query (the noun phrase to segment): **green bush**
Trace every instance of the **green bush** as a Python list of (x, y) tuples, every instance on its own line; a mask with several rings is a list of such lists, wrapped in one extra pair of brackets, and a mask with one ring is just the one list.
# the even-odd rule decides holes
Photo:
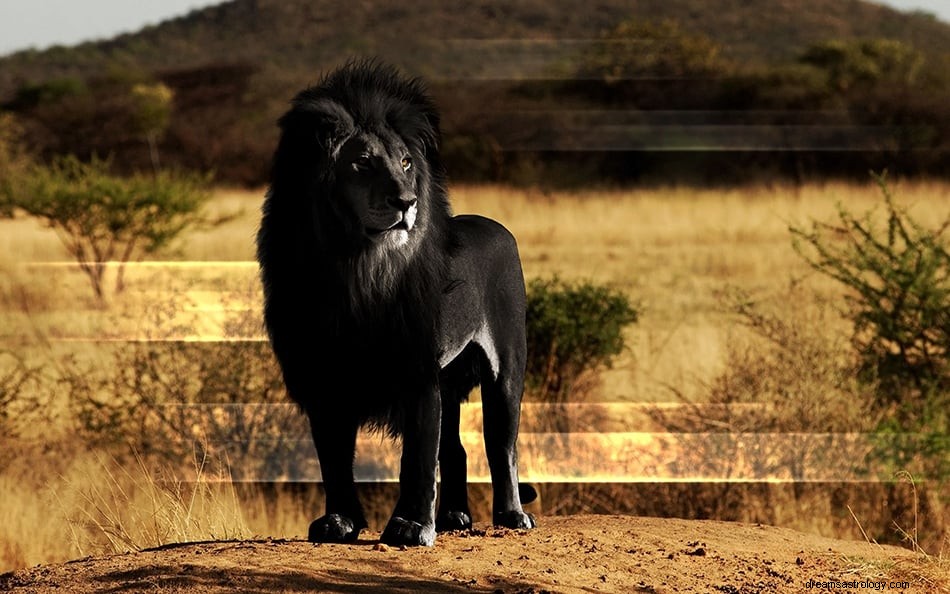
[(950, 254), (944, 233), (950, 225), (950, 217), (932, 229), (922, 225), (896, 204), (883, 175), (875, 176), (883, 196), (884, 208), (883, 224), (872, 212), (856, 215), (839, 205), (837, 221), (833, 224), (813, 223), (811, 229), (792, 228), (795, 248), (815, 270), (844, 284), (848, 291), (846, 314), (853, 323), (852, 345), (858, 357), (860, 382), (874, 386), (874, 405), (884, 418), (879, 428), (884, 432), (899, 434), (889, 446), (892, 460), (903, 467), (913, 458), (924, 459), (927, 472), (943, 476), (950, 474), (950, 457), (950, 363)]
[(94, 158), (88, 163), (71, 156), (56, 159), (49, 167), (34, 165), (18, 176), (16, 183), (0, 186), (0, 213), (10, 216), (19, 211), (40, 219), (57, 232), (67, 250), (88, 277), (97, 298), (103, 302), (107, 293), (102, 281), (109, 261), (119, 262), (116, 290), (122, 289), (124, 267), (126, 263), (165, 247), (185, 229), (201, 220), (200, 209), (209, 197), (207, 176), (167, 172), (127, 177), (117, 177), (109, 174), (109, 162)]
[(18, 89), (10, 105), (14, 109), (20, 110), (44, 104), (52, 104), (68, 98), (88, 96), (90, 92), (85, 81), (75, 78), (60, 78), (37, 84), (28, 84)]
[(896, 40), (884, 39), (865, 39), (853, 41), (832, 40), (813, 45), (802, 55), (800, 62), (818, 67), (825, 71), (829, 88), (837, 92), (847, 92), (862, 86), (869, 87), (882, 84), (891, 85), (910, 85), (915, 81), (923, 65), (923, 54), (914, 47)]
[(623, 329), (638, 320), (638, 310), (621, 291), (587, 282), (569, 283), (554, 278), (548, 280), (536, 279), (528, 285), (527, 324), (528, 359), (526, 369), (529, 394), (545, 401), (565, 402), (570, 394), (581, 388), (582, 379), (589, 378), (599, 370), (610, 367), (614, 359), (624, 348)]

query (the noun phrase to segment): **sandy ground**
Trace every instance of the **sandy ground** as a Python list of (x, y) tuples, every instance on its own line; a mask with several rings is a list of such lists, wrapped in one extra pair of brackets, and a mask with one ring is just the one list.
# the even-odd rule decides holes
[(843, 591), (809, 588), (809, 581), (857, 582), (850, 592), (875, 591), (875, 585), (861, 582), (899, 579), (909, 583), (880, 588), (876, 591), (927, 592), (946, 591), (945, 585), (908, 576), (900, 567), (914, 561), (908, 550), (865, 543), (835, 540), (774, 527), (722, 522), (612, 516), (543, 517), (534, 531), (510, 531), (483, 526), (466, 533), (442, 534), (434, 548), (400, 549), (378, 544), (378, 533), (365, 533), (358, 543), (350, 545), (315, 545), (301, 541), (271, 540), (184, 544), (122, 555), (83, 559), (59, 565), (41, 566), (0, 575), (0, 591), (22, 593), (81, 592), (145, 592), (198, 594), (233, 592), (285, 593), (308, 592), (372, 593), (407, 592), (434, 593), (477, 592), (536, 594), (547, 592), (721, 593), (730, 594)]

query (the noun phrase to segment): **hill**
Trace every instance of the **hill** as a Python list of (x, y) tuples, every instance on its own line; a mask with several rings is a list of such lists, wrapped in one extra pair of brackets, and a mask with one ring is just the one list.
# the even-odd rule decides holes
[[(441, 536), (435, 547), (401, 550), (375, 544), (376, 534), (353, 545), (314, 545), (301, 541), (234, 541), (176, 545), (120, 556), (84, 559), (61, 565), (32, 568), (0, 576), (0, 587), (14, 593), (163, 591), (190, 594), (229, 592), (501, 592), (531, 594), (547, 592), (740, 593), (787, 593), (829, 589), (828, 582), (839, 582), (839, 587), (872, 591), (946, 592), (947, 582), (924, 562), (923, 571), (912, 553), (898, 548), (837, 540), (762, 525), (615, 516), (543, 517), (538, 529), (526, 533), (488, 528)], [(809, 580), (822, 582), (826, 587), (809, 586)]]
[[(180, 69), (221, 62), (244, 62), (257, 65), (266, 80), (285, 81), (294, 88), (314, 79), (317, 73), (355, 55), (378, 55), (414, 73), (437, 79), (470, 76), (487, 79), (537, 75), (568, 46), (593, 39), (625, 19), (676, 20), (687, 30), (702, 32), (726, 48), (728, 55), (742, 62), (791, 60), (812, 44), (830, 39), (884, 37), (911, 43), (933, 54), (950, 54), (950, 25), (923, 13), (903, 13), (865, 0), (759, 0), (745, 1), (643, 0), (633, 3), (622, 0), (567, 0), (508, 3), (500, 0), (485, 0), (457, 5), (448, 11), (439, 0), (420, 0), (408, 8), (377, 0), (346, 2), (338, 0), (233, 0), (111, 40), (66, 48), (22, 52), (0, 59), (0, 97), (8, 96), (20, 86), (57, 77), (96, 75), (115, 64), (134, 65), (154, 70)], [(509, 51), (524, 50), (516, 65), (486, 58), (485, 49), (502, 45), (509, 41)]]
[[(782, 70), (769, 77), (722, 84), (692, 80), (698, 78), (720, 81), (798, 62), (805, 49), (829, 40), (890, 39), (918, 51), (932, 72), (946, 73), (950, 64), (950, 25), (923, 13), (903, 13), (863, 0), (709, 0), (662, 0), (530, 1), (514, 3), (486, 0), (446, 7), (437, 0), (421, 0), (407, 7), (374, 0), (233, 0), (108, 41), (19, 53), (0, 59), (0, 104), (25, 116), (30, 140), (45, 156), (61, 152), (115, 154), (132, 169), (148, 165), (148, 152), (139, 139), (121, 135), (123, 109), (115, 81), (158, 79), (174, 90), (175, 110), (161, 149), (173, 164), (216, 171), (221, 180), (252, 184), (263, 183), (275, 137), (274, 122), (297, 90), (318, 80), (320, 73), (353, 57), (377, 56), (427, 80), (444, 111), (450, 162), (461, 179), (510, 181), (551, 165), (520, 153), (583, 153), (583, 180), (637, 178), (642, 171), (663, 169), (672, 157), (652, 153), (685, 153), (746, 150), (748, 141), (722, 145), (719, 131), (691, 129), (683, 143), (657, 146), (626, 133), (621, 143), (579, 143), (561, 130), (554, 141), (523, 142), (532, 132), (513, 139), (503, 136), (512, 129), (551, 127), (511, 112), (615, 109), (712, 111), (796, 109), (805, 112), (839, 110), (855, 102), (871, 114), (887, 113), (881, 121), (835, 121), (839, 125), (892, 125), (892, 111), (904, 109), (899, 124), (920, 127), (920, 109), (929, 117), (943, 99), (902, 108), (892, 100), (883, 108), (864, 98), (838, 96), (838, 87), (815, 90), (816, 75)], [(673, 35), (708, 41), (716, 52), (716, 70), (685, 76), (678, 87), (656, 79), (619, 94), (598, 71), (584, 73), (582, 66), (597, 52), (610, 54), (617, 46), (603, 36), (623, 22), (661, 23), (668, 20), (679, 24)], [(675, 156), (677, 171), (747, 171), (749, 163), (727, 168), (722, 161)], [(943, 111), (934, 130), (914, 137), (912, 150), (944, 148), (931, 139), (943, 137)], [(636, 171), (608, 154), (619, 150), (654, 154)], [(736, 100), (791, 86), (797, 89), (752, 105), (736, 105)], [(894, 143), (888, 140), (844, 144), (846, 151), (875, 150)], [(821, 138), (781, 150), (825, 149), (836, 141)], [(845, 160), (843, 166), (863, 173), (878, 162)], [(658, 27), (649, 41), (660, 48), (669, 30)], [(801, 171), (800, 158), (779, 167), (780, 171)], [(776, 144), (768, 137), (752, 148), (757, 152)], [(697, 123), (716, 126), (730, 123), (716, 117)], [(585, 120), (574, 126), (589, 129), (596, 126)], [(743, 124), (770, 125), (776, 122), (755, 120)], [(795, 120), (792, 125), (816, 125), (814, 121)], [(42, 102), (61, 101), (44, 112)], [(687, 97), (666, 105), (663, 98)], [(941, 171), (940, 166), (929, 164), (922, 169)], [(580, 86), (560, 84), (580, 78)], [(78, 117), (60, 118), (66, 111)]]

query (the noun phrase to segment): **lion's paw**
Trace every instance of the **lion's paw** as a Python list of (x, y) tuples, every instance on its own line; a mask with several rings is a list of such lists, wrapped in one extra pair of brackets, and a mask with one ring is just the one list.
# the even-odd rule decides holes
[(436, 520), (436, 532), (446, 532), (460, 530), (469, 530), (472, 526), (472, 520), (470, 514), (464, 511), (450, 511), (440, 514)]
[(510, 510), (512, 511), (498, 512), (493, 514), (493, 525), (514, 529), (531, 529), (536, 527), (536, 521), (532, 515), (519, 510)]
[(381, 536), (381, 542), (394, 546), (433, 546), (435, 542), (436, 531), (433, 525), (425, 525), (396, 516), (393, 516), (390, 520)]
[(345, 516), (338, 514), (328, 514), (313, 521), (309, 527), (308, 538), (309, 542), (340, 543), (353, 542), (357, 539), (362, 528), (365, 527), (365, 523), (360, 524)]

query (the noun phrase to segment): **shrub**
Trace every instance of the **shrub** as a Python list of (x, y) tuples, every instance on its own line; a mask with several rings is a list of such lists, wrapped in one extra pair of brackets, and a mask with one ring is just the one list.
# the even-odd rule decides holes
[[(754, 296), (738, 289), (725, 292), (723, 306), (735, 319), (739, 330), (729, 335), (723, 370), (708, 385), (701, 402), (677, 392), (682, 406), (671, 407), (660, 405), (648, 411), (654, 421), (678, 440), (680, 454), (673, 464), (697, 476), (716, 477), (716, 481), (659, 488), (653, 497), (667, 498), (660, 512), (725, 520), (758, 521), (812, 530), (820, 523), (840, 533), (851, 528), (845, 505), (856, 506), (855, 501), (876, 502), (857, 512), (869, 534), (880, 542), (898, 544), (901, 539), (893, 531), (894, 524), (905, 522), (911, 502), (905, 485), (889, 481), (892, 468), (880, 468), (885, 449), (875, 442), (894, 443), (890, 435), (880, 439), (866, 434), (879, 426), (882, 412), (875, 407), (874, 386), (865, 384), (856, 375), (857, 357), (850, 346), (848, 324), (828, 301), (816, 297), (805, 284), (796, 283), (772, 296)], [(946, 527), (944, 517), (946, 489), (938, 484), (921, 489), (921, 519), (929, 525), (928, 543), (941, 544)], [(750, 475), (786, 477), (787, 482), (749, 481)], [(653, 513), (645, 497), (633, 513)], [(800, 511), (822, 509), (828, 511), (810, 515)]]
[[(228, 460), (233, 480), (273, 480), (304, 475), (299, 464), (312, 464), (309, 434), (302, 414), (286, 399), (281, 373), (267, 342), (236, 338), (221, 342), (190, 342), (152, 335), (151, 340), (122, 345), (115, 349), (111, 365), (91, 367), (74, 360), (63, 365), (62, 378), (81, 436), (91, 445), (117, 457), (126, 456), (130, 450), (164, 464), (177, 464), (180, 468), (192, 457)], [(175, 303), (151, 312), (157, 327), (167, 329), (174, 325)], [(248, 321), (260, 314), (256, 309), (245, 314)]]
[(632, 19), (622, 22), (602, 35), (602, 42), (584, 54), (577, 74), (579, 78), (597, 78), (613, 83), (626, 79), (645, 77), (702, 77), (715, 76), (728, 70), (729, 66), (723, 58), (721, 48), (709, 38), (701, 34), (686, 31), (675, 21), (667, 20), (655, 22)]
[(886, 183), (885, 175), (874, 176), (884, 198), (884, 225), (875, 219), (873, 211), (856, 216), (840, 205), (835, 224), (813, 223), (811, 229), (792, 228), (795, 248), (815, 270), (840, 282), (847, 288), (847, 316), (853, 323), (852, 343), (859, 361), (859, 380), (874, 387), (874, 405), (885, 417), (879, 429), (888, 432), (907, 433), (890, 446), (896, 463), (903, 465), (922, 454), (930, 472), (940, 476), (950, 474), (947, 455), (950, 451), (950, 363), (950, 254), (944, 233), (950, 225), (950, 216), (932, 230), (914, 220), (906, 210), (898, 207)]
[[(749, 472), (767, 476), (783, 476), (794, 482), (795, 495), (799, 495), (805, 482), (834, 473), (866, 473), (862, 463), (867, 445), (851, 437), (874, 426), (864, 391), (853, 375), (853, 358), (848, 354), (846, 334), (834, 331), (836, 314), (824, 305), (789, 309), (788, 303), (806, 303), (809, 296), (799, 285), (771, 300), (755, 299), (741, 291), (730, 291), (724, 306), (749, 333), (735, 334), (728, 342), (724, 370), (708, 384), (708, 396), (699, 403), (679, 394), (683, 407), (658, 407), (650, 411), (651, 417), (680, 441), (684, 455), (676, 463), (707, 476), (727, 471), (726, 479), (745, 478)], [(726, 493), (736, 494), (728, 483), (710, 489), (722, 488), (722, 510), (737, 503), (726, 498)], [(710, 433), (729, 435), (710, 437)]]
[(124, 264), (167, 246), (185, 229), (201, 220), (200, 209), (209, 197), (207, 176), (162, 172), (150, 176), (140, 175), (124, 178), (109, 175), (109, 162), (94, 158), (87, 163), (71, 156), (56, 159), (50, 167), (35, 166), (18, 178), (17, 183), (0, 188), (0, 212), (9, 216), (18, 209), (42, 220), (57, 233), (69, 253), (88, 277), (97, 299), (104, 302), (106, 293), (103, 281), (108, 261), (119, 261), (116, 291), (122, 291)]
[(639, 312), (621, 291), (587, 282), (568, 283), (555, 278), (548, 280), (536, 279), (528, 285), (527, 322), (528, 357), (526, 371), (529, 390), (539, 399), (554, 402), (564, 402), (571, 393), (584, 389), (583, 383), (601, 369), (610, 367), (614, 359), (624, 348), (623, 329), (638, 320)]
[(827, 73), (827, 83), (830, 89), (839, 92), (846, 92), (860, 86), (870, 87), (878, 84), (899, 85), (909, 85), (915, 81), (923, 64), (923, 54), (913, 47), (902, 42), (888, 39), (865, 39), (853, 41), (834, 40), (819, 43), (808, 48), (801, 58), (801, 63), (813, 65), (822, 69)]
[[(8, 114), (0, 113), (0, 198), (15, 188), (16, 181), (30, 165), (30, 159), (22, 145), (22, 139), (23, 133), (22, 128), (16, 120)], [(4, 212), (4, 204), (0, 199), (0, 215)]]
[(39, 367), (30, 367), (19, 354), (5, 350), (0, 350), (0, 440), (18, 435), (31, 421), (35, 421), (35, 413), (43, 408), (43, 404), (39, 400), (35, 393), (35, 384), (41, 371)]

